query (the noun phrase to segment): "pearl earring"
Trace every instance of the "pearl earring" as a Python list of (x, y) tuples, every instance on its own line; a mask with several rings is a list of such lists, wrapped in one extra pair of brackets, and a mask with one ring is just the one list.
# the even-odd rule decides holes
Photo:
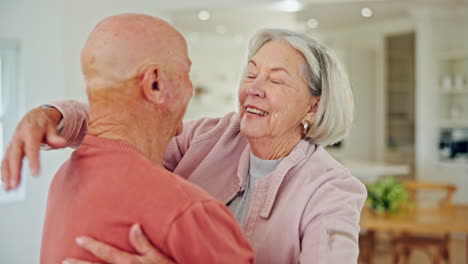
[(310, 125), (308, 121), (305, 121), (303, 125), (303, 134), (306, 135), (309, 129)]

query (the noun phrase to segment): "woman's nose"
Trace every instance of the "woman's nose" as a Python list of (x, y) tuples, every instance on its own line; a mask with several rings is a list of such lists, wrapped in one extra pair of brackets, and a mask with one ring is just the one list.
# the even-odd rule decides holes
[(247, 88), (247, 94), (251, 96), (257, 96), (262, 98), (265, 97), (265, 91), (263, 87), (264, 84), (262, 80), (258, 78), (252, 82)]

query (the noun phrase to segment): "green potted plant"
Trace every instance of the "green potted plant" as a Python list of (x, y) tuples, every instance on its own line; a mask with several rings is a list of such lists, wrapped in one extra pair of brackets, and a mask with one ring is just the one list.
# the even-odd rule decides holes
[(373, 210), (378, 213), (391, 212), (397, 212), (400, 208), (402, 204), (408, 201), (408, 195), (403, 183), (397, 180), (392, 177), (387, 177), (379, 180), (372, 184), (368, 185), (367, 189), (368, 193), (367, 203), (369, 207)]

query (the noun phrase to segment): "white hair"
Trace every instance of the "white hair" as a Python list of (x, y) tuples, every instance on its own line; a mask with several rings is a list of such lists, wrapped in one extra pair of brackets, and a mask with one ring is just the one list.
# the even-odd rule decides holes
[(325, 146), (334, 144), (342, 140), (348, 133), (351, 127), (353, 121), (354, 103), (352, 92), (349, 84), (347, 75), (341, 63), (333, 52), (309, 37), (303, 34), (288, 30), (280, 29), (265, 29), (258, 32), (251, 38), (249, 47), (248, 62), (257, 53), (260, 48), (268, 42), (274, 40), (285, 41), (302, 54), (306, 62), (303, 68), (303, 77), (306, 81), (312, 96), (320, 96), (320, 100), (316, 114), (315, 122), (311, 124), (310, 128), (304, 137), (313, 143)]

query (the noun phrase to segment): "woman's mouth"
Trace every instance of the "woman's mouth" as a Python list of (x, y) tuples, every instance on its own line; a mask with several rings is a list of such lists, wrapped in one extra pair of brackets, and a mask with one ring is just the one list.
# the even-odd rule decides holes
[(252, 106), (247, 106), (246, 108), (246, 112), (252, 114), (258, 115), (261, 116), (265, 116), (269, 114), (268, 112), (257, 108)]

